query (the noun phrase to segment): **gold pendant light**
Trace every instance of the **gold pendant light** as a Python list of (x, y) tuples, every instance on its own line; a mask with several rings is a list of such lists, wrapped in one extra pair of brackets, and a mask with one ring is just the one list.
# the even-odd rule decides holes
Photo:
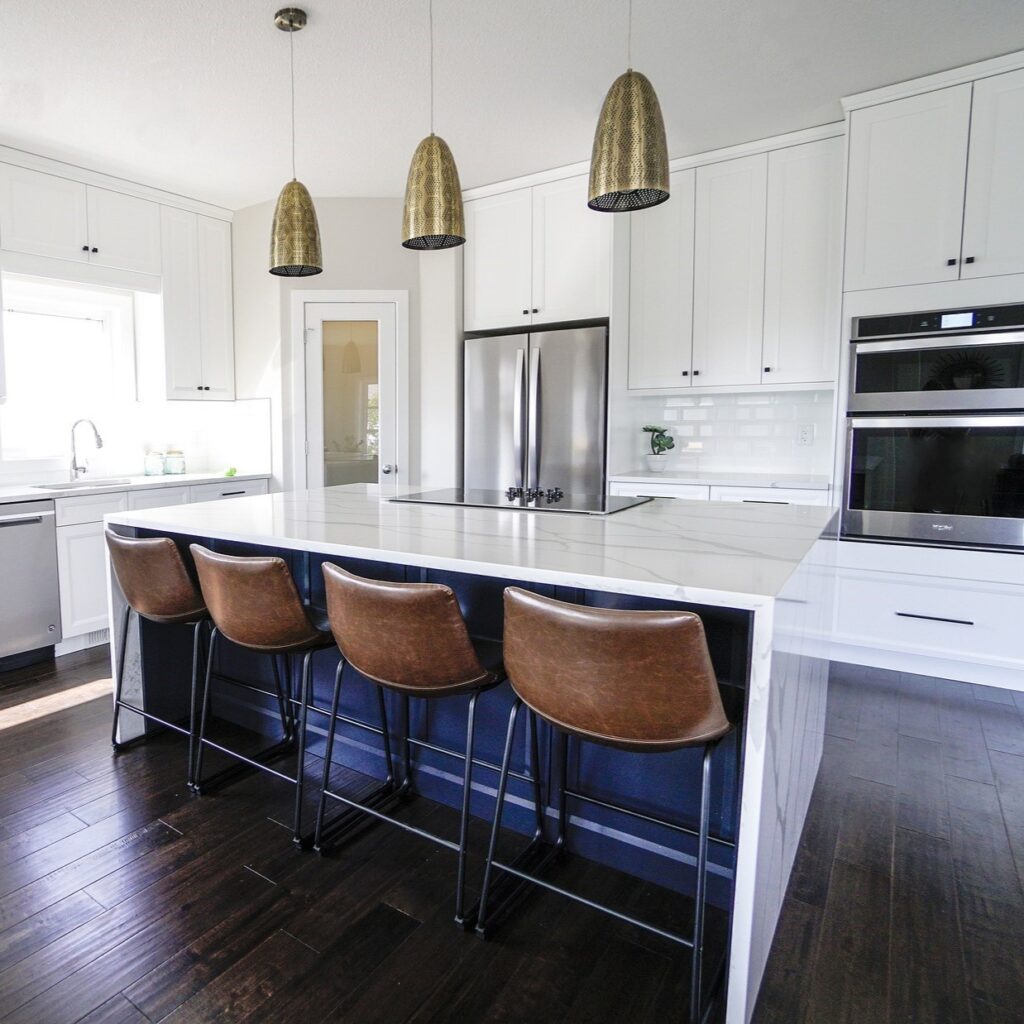
[(429, 0), (430, 50), (430, 134), (421, 141), (414, 152), (408, 175), (403, 213), (402, 246), (416, 250), (436, 250), (457, 247), (465, 242), (464, 216), (460, 182), (456, 165), (448, 144), (433, 132), (434, 80), (433, 57), (433, 0)]
[(321, 273), (323, 269), (318, 225), (315, 208), (308, 190), (295, 176), (295, 112), (294, 89), (294, 34), (306, 25), (307, 17), (305, 12), (296, 8), (284, 8), (275, 13), (275, 25), (281, 30), (289, 33), (291, 81), (291, 137), (293, 178), (283, 188), (278, 198), (273, 219), (270, 258), (270, 273), (279, 276), (309, 276)]
[[(616, 212), (638, 210), (657, 205), (669, 199), (669, 172), (666, 134), (659, 101), (651, 83), (644, 75), (630, 68), (616, 79), (606, 95), (595, 133), (591, 160), (588, 207), (598, 212)], [(627, 52), (627, 65), (631, 62), (632, 4), (630, 0)]]

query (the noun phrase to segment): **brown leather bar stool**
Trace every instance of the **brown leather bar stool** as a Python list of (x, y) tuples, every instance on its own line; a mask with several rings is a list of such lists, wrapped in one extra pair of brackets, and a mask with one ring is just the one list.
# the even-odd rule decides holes
[[(201, 650), (201, 632), (209, 617), (202, 595), (189, 573), (174, 541), (167, 537), (137, 538), (122, 536), (107, 528), (106, 539), (112, 567), (126, 601), (118, 654), (111, 741), (116, 752), (127, 745), (118, 741), (119, 714), (123, 708), (188, 737), (187, 783), (192, 786), (193, 778), (196, 698)], [(193, 651), (189, 722), (187, 728), (125, 701), (122, 697), (128, 634), (133, 613), (139, 618), (166, 625), (193, 625)]]
[[(214, 552), (198, 544), (190, 545), (198, 573), (201, 589), (213, 621), (206, 670), (196, 754), (195, 789), (201, 792), (204, 747), (210, 747), (292, 784), (295, 789), (293, 841), (302, 846), (302, 804), (307, 710), (310, 702), (312, 656), (319, 650), (335, 646), (331, 633), (318, 627), (301, 600), (286, 562), (277, 556), (233, 556)], [(283, 740), (252, 758), (205, 737), (211, 702), (211, 684), (216, 644), (221, 636), (241, 647), (273, 657), (276, 694), (228, 676), (217, 676), (229, 683), (277, 698), (283, 732)], [(283, 656), (289, 668), (286, 678), (291, 679), (291, 658), (302, 654), (300, 717), (296, 732), (288, 686), (282, 683), (278, 656)], [(297, 765), (294, 777), (277, 770), (267, 762), (291, 750), (297, 735)]]
[[(316, 827), (314, 847), (322, 850), (326, 798), (338, 801), (349, 808), (330, 826), (335, 836), (355, 826), (367, 814), (458, 852), (455, 919), (461, 925), (471, 924), (464, 905), (464, 891), (473, 759), (475, 710), (479, 694), (504, 680), (499, 643), (471, 638), (452, 589), (441, 584), (380, 582), (356, 576), (333, 564), (323, 564), (329, 623), (342, 655), (336, 674)], [(464, 760), (463, 790), (458, 844), (399, 820), (383, 811), (393, 797), (411, 795), (412, 779), (408, 726), (410, 698), (435, 699), (469, 694), (465, 753), (431, 747)], [(387, 775), (384, 785), (359, 802), (331, 790), (329, 779), (343, 672), (346, 663), (377, 684)], [(403, 780), (396, 787), (383, 689), (399, 694), (403, 703), (404, 735)]]
[[(693, 949), (690, 1018), (694, 1024), (701, 1019), (701, 984), (709, 827), (710, 766), (714, 745), (732, 729), (724, 710), (700, 618), (690, 612), (614, 610), (586, 607), (546, 598), (517, 588), (505, 590), (504, 650), (508, 676), (518, 699), (511, 710), (477, 922), (477, 932), (487, 935), (495, 868), (519, 879), (509, 901), (530, 881)], [(616, 911), (495, 859), (517, 713), (523, 704), (555, 729), (561, 748), (561, 762), (558, 849), (564, 848), (566, 817), (566, 736), (623, 750), (650, 754), (703, 746), (696, 877), (696, 905), (692, 937), (685, 937)], [(583, 794), (569, 793), (570, 798), (587, 799)]]

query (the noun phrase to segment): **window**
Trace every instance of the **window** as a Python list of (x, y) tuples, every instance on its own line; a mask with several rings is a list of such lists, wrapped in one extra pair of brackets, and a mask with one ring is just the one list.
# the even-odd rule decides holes
[(100, 427), (134, 400), (133, 335), (132, 299), (130, 294), (4, 275), (3, 284), (3, 352), (6, 375), (6, 401), (0, 407), (0, 460), (41, 460), (67, 457), (70, 425), (81, 417), (95, 420)]

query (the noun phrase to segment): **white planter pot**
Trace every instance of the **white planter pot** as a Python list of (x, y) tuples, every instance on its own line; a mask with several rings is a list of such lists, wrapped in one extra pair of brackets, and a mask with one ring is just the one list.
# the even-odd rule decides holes
[(662, 472), (666, 470), (668, 465), (668, 456), (664, 454), (659, 455), (649, 454), (645, 456), (648, 468), (651, 472)]

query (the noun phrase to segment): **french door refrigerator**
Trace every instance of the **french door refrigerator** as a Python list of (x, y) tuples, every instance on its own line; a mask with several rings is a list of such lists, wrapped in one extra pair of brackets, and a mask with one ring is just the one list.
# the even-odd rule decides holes
[(568, 495), (604, 495), (605, 487), (608, 327), (604, 324), (503, 335), (466, 335), (465, 343), (464, 410), (464, 488), (505, 491), (511, 488), (546, 491), (559, 490)]

